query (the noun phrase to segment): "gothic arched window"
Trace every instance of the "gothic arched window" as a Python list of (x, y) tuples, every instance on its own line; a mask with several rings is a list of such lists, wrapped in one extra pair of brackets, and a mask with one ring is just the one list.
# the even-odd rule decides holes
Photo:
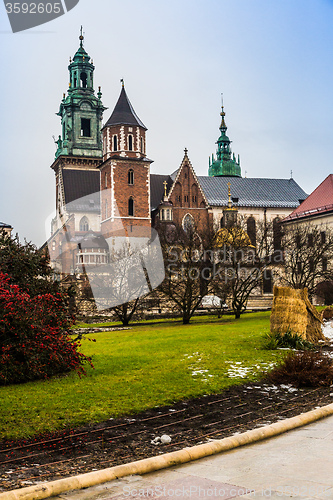
[(87, 217), (85, 215), (80, 221), (80, 231), (85, 232), (89, 231), (89, 222)]
[(140, 141), (140, 149), (143, 154), (144, 152), (144, 146), (143, 139), (141, 136)]
[(130, 185), (134, 185), (134, 172), (131, 168), (128, 172), (128, 184)]
[(132, 135), (128, 135), (128, 150), (131, 151), (133, 150), (133, 137)]
[(117, 135), (114, 135), (113, 138), (113, 151), (117, 151), (118, 150), (118, 146)]
[(128, 215), (130, 216), (134, 216), (134, 201), (132, 197), (130, 197), (128, 201)]
[(182, 222), (182, 226), (186, 234), (193, 232), (195, 226), (193, 217), (189, 214), (186, 214), (184, 217)]

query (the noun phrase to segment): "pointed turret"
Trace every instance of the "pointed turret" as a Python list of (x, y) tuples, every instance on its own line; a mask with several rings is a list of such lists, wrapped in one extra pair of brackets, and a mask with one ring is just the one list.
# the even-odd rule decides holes
[(141, 159), (145, 157), (146, 145), (146, 138), (145, 134), (147, 129), (135, 112), (133, 107), (125, 91), (124, 81), (121, 80), (122, 86), (120, 96), (110, 117), (103, 128), (104, 152), (104, 160), (110, 157), (116, 156)]
[(119, 98), (111, 115), (105, 126), (124, 125), (137, 126), (141, 127), (145, 130), (148, 130), (136, 114), (130, 102), (126, 93), (123, 80), (121, 80), (122, 84), (121, 92)]
[(225, 116), (224, 107), (222, 104), (222, 110), (220, 114), (222, 118), (220, 128), (220, 136), (217, 142), (216, 161), (213, 154), (211, 159), (209, 159), (209, 176), (232, 176), (241, 177), (241, 171), (239, 161), (237, 162), (234, 155), (232, 156), (231, 150), (230, 146), (231, 142), (229, 138), (226, 134), (227, 128), (225, 121)]

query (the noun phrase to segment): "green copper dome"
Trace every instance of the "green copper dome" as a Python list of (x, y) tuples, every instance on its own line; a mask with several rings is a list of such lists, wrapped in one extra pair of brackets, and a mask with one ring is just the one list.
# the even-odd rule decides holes
[(216, 159), (213, 154), (209, 161), (209, 167), (208, 176), (230, 176), (241, 177), (241, 171), (239, 157), (237, 162), (235, 156), (235, 155), (231, 153), (231, 149), (230, 146), (231, 142), (228, 136), (226, 135), (227, 127), (225, 123), (225, 113), (222, 105), (222, 110), (221, 115), (222, 119), (220, 129), (221, 134), (216, 144), (217, 144)]

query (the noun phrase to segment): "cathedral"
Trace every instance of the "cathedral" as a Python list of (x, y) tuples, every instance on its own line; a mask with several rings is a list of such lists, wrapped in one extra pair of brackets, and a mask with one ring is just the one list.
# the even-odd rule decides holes
[(62, 273), (74, 273), (79, 263), (88, 266), (107, 262), (109, 249), (105, 240), (117, 235), (138, 237), (150, 235), (151, 227), (170, 222), (185, 227), (189, 225), (202, 229), (212, 222), (217, 229), (226, 225), (225, 213), (231, 198), (233, 208), (247, 220), (248, 227), (255, 232), (256, 223), (260, 220), (280, 221), (297, 208), (307, 195), (293, 179), (255, 178), (242, 177), (240, 161), (231, 150), (231, 142), (227, 134), (225, 112), (222, 105), (216, 153), (209, 158), (207, 176), (197, 176), (186, 148), (181, 164), (170, 174), (151, 173), (150, 169), (152, 161), (147, 155), (146, 127), (136, 113), (127, 95), (123, 80), (119, 98), (110, 116), (103, 126), (103, 113), (107, 108), (103, 106), (101, 86), (95, 94), (94, 83), (94, 65), (84, 46), (84, 38), (81, 31), (79, 47), (69, 65), (69, 87), (61, 102), (58, 114), (61, 120), (61, 134), (56, 142), (57, 148), (54, 161), (51, 166), (55, 173), (56, 189), (56, 215), (52, 221), (51, 236), (48, 244), (52, 260), (60, 263)]

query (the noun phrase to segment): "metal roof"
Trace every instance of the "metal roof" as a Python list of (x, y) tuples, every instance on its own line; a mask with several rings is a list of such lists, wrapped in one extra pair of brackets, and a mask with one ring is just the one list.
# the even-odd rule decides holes
[(10, 225), (3, 222), (0, 222), (0, 226), (1, 228), (5, 228), (12, 229), (12, 225), (11, 227)]
[(160, 204), (163, 199), (164, 191), (164, 182), (167, 181), (167, 191), (168, 193), (173, 183), (172, 179), (169, 175), (151, 174), (150, 177), (151, 204), (151, 211), (155, 210)]
[(329, 174), (321, 184), (309, 195), (307, 199), (288, 216), (284, 221), (314, 216), (332, 212), (333, 210), (333, 174)]
[(98, 212), (100, 209), (100, 171), (88, 171), (65, 169), (62, 172), (65, 196), (65, 202), (69, 211), (77, 211)]
[(247, 178), (235, 177), (227, 176), (219, 177), (197, 176), (210, 205), (213, 206), (226, 206), (228, 203), (228, 183), (230, 182), (231, 195), (233, 199), (238, 197), (238, 203), (234, 202), (234, 206), (253, 207), (258, 207), (295, 208), (299, 206), (301, 200), (304, 200), (308, 196), (298, 184), (292, 179)]

